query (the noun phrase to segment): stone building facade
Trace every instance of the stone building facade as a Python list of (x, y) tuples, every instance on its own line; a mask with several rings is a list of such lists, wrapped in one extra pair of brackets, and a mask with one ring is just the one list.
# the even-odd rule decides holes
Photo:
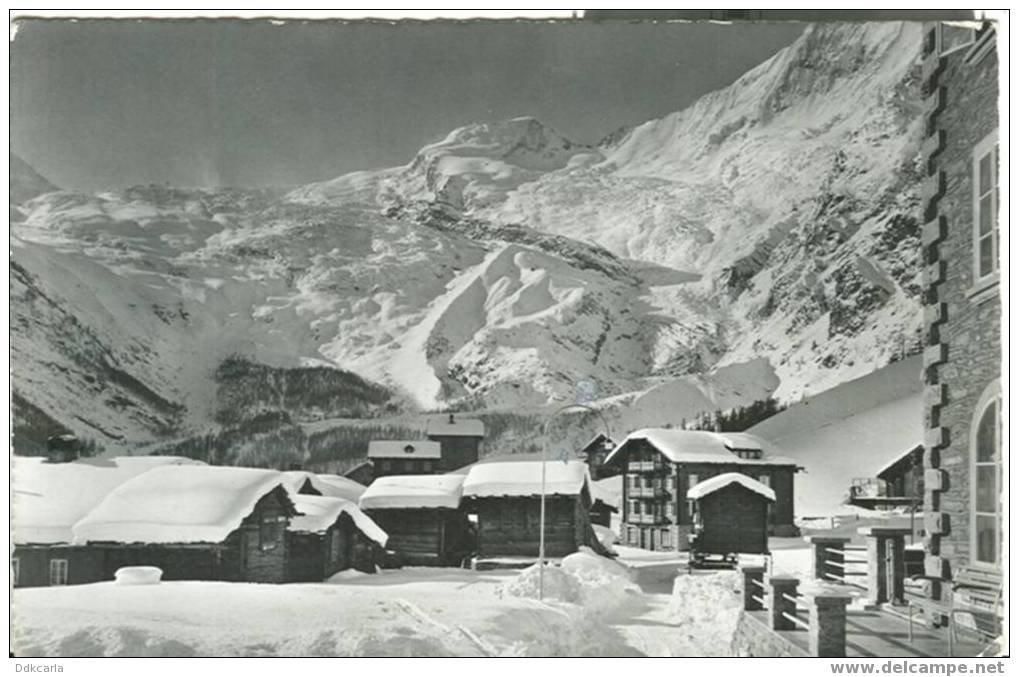
[(994, 27), (987, 23), (980, 32), (934, 23), (925, 32), (922, 71), (926, 101), (923, 153), (927, 176), (923, 200), (925, 287), (924, 314), (925, 447), (924, 451), (925, 573), (930, 579), (929, 596), (942, 598), (947, 587), (940, 585), (963, 565), (1001, 568), (1001, 497), (1003, 492), (1002, 447), (1000, 443), (1001, 307), (999, 292), (998, 217), (998, 69)]

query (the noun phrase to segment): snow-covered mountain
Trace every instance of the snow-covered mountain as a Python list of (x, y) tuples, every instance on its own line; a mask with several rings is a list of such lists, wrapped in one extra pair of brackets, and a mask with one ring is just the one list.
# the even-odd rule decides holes
[[(303, 421), (439, 408), (521, 408), (573, 400), (578, 381), (591, 382), (608, 407), (633, 407), (618, 420), (662, 424), (700, 409), (736, 405), (771, 393), (792, 399), (870, 371), (909, 347), (920, 326), (917, 193), (919, 25), (813, 26), (794, 44), (724, 89), (705, 96), (690, 108), (611, 136), (596, 146), (577, 144), (531, 117), (470, 126), (423, 148), (407, 166), (350, 174), (288, 191), (145, 186), (94, 195), (54, 190), (30, 166), (12, 158), (12, 342), (16, 415), (27, 427), (63, 427), (113, 443), (191, 434), (233, 419), (242, 399), (244, 412), (285, 411)], [(258, 382), (233, 380), (222, 366), (260, 364)], [(313, 383), (315, 396), (293, 398), (294, 382)], [(360, 399), (335, 396), (354, 387)]]

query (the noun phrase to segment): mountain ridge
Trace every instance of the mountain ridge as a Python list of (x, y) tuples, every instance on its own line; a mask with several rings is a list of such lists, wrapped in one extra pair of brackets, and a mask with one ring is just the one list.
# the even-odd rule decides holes
[[(423, 148), (402, 167), (357, 172), (284, 191), (140, 186), (93, 195), (41, 190), (12, 205), (12, 257), (22, 268), (12, 286), (14, 385), (18, 398), (75, 431), (123, 444), (205, 433), (217, 426), (216, 369), (235, 356), (270, 368), (264, 379), (307, 367), (346, 371), (390, 393), (365, 402), (365, 411), (410, 413), (448, 407), (532, 411), (572, 400), (581, 381), (595, 384), (602, 407), (623, 407), (618, 420), (676, 424), (696, 406), (731, 406), (774, 394), (787, 402), (867, 373), (915, 350), (920, 324), (918, 191), (919, 28), (908, 24), (850, 25), (810, 27), (791, 47), (681, 111), (611, 134), (594, 146), (577, 144), (531, 116), (461, 127)], [(309, 407), (296, 412), (296, 422), (343, 417), (343, 411)], [(715, 376), (740, 386), (718, 397), (702, 394)], [(78, 393), (96, 391), (96, 399), (84, 406)], [(19, 164), (28, 184), (41, 185)]]

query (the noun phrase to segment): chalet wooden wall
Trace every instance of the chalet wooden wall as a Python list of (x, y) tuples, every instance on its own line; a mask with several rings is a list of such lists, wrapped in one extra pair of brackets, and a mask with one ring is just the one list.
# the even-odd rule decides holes
[(108, 576), (105, 567), (105, 551), (98, 548), (63, 546), (16, 546), (11, 558), (18, 560), (18, 580), (15, 587), (37, 587), (49, 585), (49, 562), (53, 559), (63, 559), (68, 561), (67, 574), (67, 584), (82, 584), (110, 580), (113, 576)]
[[(539, 555), (540, 497), (497, 497), (474, 499), (472, 509), (476, 509), (478, 517), (478, 557), (483, 558), (516, 556), (521, 557), (535, 557)], [(587, 511), (575, 497), (556, 497), (546, 499), (546, 555), (550, 557), (561, 557), (577, 551), (578, 545), (586, 542), (583, 525), (578, 513)]]
[(423, 565), (456, 566), (474, 549), (467, 514), (459, 510), (427, 508), (411, 509), (374, 509), (365, 512), (390, 536), (385, 549), (396, 552), (406, 564)]
[(738, 553), (758, 553), (767, 552), (769, 500), (735, 483), (726, 486), (700, 499), (698, 505), (704, 530), (698, 538), (698, 550), (719, 554)]

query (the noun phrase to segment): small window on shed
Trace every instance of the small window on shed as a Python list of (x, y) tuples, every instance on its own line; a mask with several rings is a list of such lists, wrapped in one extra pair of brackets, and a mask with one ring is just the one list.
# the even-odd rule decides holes
[(286, 520), (285, 516), (267, 515), (262, 517), (259, 533), (259, 546), (262, 551), (268, 551), (275, 550), (279, 545), (282, 540), (285, 527)]
[(53, 586), (66, 585), (68, 580), (68, 559), (51, 559), (49, 562), (49, 585)]

